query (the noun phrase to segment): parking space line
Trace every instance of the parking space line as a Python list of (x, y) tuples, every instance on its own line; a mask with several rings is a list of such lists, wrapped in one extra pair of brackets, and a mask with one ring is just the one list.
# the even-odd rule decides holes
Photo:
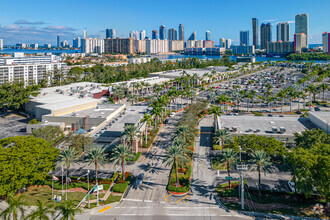
[(176, 205), (178, 203), (190, 196), (190, 194), (187, 195), (175, 202)]

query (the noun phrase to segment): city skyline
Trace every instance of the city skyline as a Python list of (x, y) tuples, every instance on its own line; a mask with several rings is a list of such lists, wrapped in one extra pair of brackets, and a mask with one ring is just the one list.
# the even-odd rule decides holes
[[(214, 6), (207, 13), (202, 10), (205, 6), (198, 8), (201, 12), (200, 16), (194, 18), (193, 13), (188, 13), (190, 7), (184, 1), (180, 2), (169, 1), (161, 11), (155, 10), (161, 3), (158, 2), (151, 5), (146, 0), (143, 4), (128, 0), (129, 4), (125, 4), (115, 1), (111, 4), (107, 4), (102, 0), (98, 0), (94, 3), (100, 2), (104, 7), (98, 8), (98, 13), (92, 13), (93, 16), (78, 16), (70, 11), (71, 6), (80, 11), (88, 10), (86, 4), (77, 5), (72, 2), (64, 2), (66, 7), (60, 7), (62, 0), (55, 5), (37, 0), (33, 1), (27, 6), (20, 6), (19, 2), (24, 1), (17, 0), (18, 6), (14, 8), (10, 7), (10, 2), (4, 2), (3, 7), (9, 9), (0, 15), (0, 38), (4, 39), (4, 45), (13, 45), (20, 42), (29, 43), (37, 43), (42, 44), (47, 43), (56, 44), (56, 36), (60, 35), (62, 40), (66, 40), (71, 42), (73, 38), (82, 37), (83, 30), (87, 30), (88, 36), (105, 38), (107, 28), (116, 29), (116, 36), (124, 38), (128, 36), (131, 30), (146, 30), (146, 36), (151, 37), (151, 29), (159, 30), (160, 25), (164, 25), (167, 29), (172, 28), (179, 29), (179, 24), (184, 24), (186, 36), (185, 40), (195, 29), (197, 34), (197, 39), (204, 39), (206, 30), (211, 31), (213, 40), (217, 41), (221, 38), (225, 38), (232, 39), (234, 44), (239, 44), (239, 30), (249, 30), (251, 40), (252, 38), (252, 30), (251, 19), (256, 17), (259, 21), (259, 29), (261, 23), (270, 23), (274, 26), (281, 22), (289, 22), (291, 31), (290, 38), (292, 42), (295, 28), (294, 22), (296, 14), (309, 13), (309, 43), (322, 43), (322, 32), (330, 30), (330, 24), (326, 21), (330, 20), (330, 16), (326, 11), (330, 6), (330, 2), (323, 0), (319, 0), (317, 4), (311, 5), (307, 3), (309, 1), (295, 1), (285, 2), (286, 8), (280, 7), (282, 0), (270, 7), (270, 3), (258, 4), (262, 1), (255, 0), (248, 3), (238, 0), (229, 2), (225, 1), (208, 1)], [(177, 7), (184, 6), (187, 13), (178, 14), (175, 10), (166, 10), (174, 3), (178, 4)], [(217, 4), (227, 8), (222, 13), (212, 14), (213, 9), (215, 11)], [(138, 10), (142, 12), (143, 16), (137, 16), (132, 12)], [(30, 7), (39, 12), (37, 13), (27, 13)], [(51, 13), (47, 10), (40, 10), (45, 6), (49, 6)], [(88, 5), (88, 8), (94, 9), (98, 4)], [(277, 32), (273, 31), (273, 39), (276, 39), (275, 33)], [(100, 13), (107, 9), (108, 13)], [(60, 13), (53, 13), (56, 11), (63, 11)], [(144, 8), (145, 4), (149, 6)], [(121, 19), (113, 19), (116, 17)]]

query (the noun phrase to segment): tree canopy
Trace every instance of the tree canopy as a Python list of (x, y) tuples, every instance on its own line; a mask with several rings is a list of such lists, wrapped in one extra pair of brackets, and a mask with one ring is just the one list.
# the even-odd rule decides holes
[(64, 133), (63, 132), (59, 127), (55, 126), (45, 126), (47, 127), (42, 127), (32, 131), (33, 135), (40, 138), (44, 139), (52, 145), (54, 145), (58, 142), (64, 137)]
[(18, 136), (14, 137), (11, 137), (0, 140), (0, 196), (7, 195), (11, 192), (16, 193), (17, 190), (25, 186), (44, 180), (49, 171), (52, 169), (55, 160), (59, 154), (59, 150), (51, 146), (46, 140), (32, 136), (27, 137), (25, 136)]
[(307, 196), (311, 196), (316, 189), (320, 196), (324, 197), (328, 203), (330, 200), (330, 138), (329, 140), (330, 135), (325, 133), (323, 130), (313, 130), (307, 131), (307, 130), (301, 134), (295, 134), (296, 138), (297, 147), (287, 154), (287, 160), (291, 166), (293, 175), (293, 181), (295, 182), (296, 188), (298, 191), (303, 193)]
[(24, 83), (6, 83), (2, 85), (0, 85), (0, 108), (15, 109), (15, 110), (20, 108), (29, 101), (30, 94), (31, 95), (36, 96), (40, 87), (40, 85), (34, 85), (24, 86)]

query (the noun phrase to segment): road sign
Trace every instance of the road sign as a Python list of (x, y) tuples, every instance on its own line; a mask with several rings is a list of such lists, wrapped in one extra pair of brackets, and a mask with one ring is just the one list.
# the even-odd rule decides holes
[(227, 180), (231, 180), (234, 179), (230, 176), (226, 176), (225, 179)]
[(98, 185), (98, 190), (103, 190), (103, 185)]

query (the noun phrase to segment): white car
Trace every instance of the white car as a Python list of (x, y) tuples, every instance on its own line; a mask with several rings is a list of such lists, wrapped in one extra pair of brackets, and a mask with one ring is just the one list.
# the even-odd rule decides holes
[(294, 182), (290, 181), (288, 181), (288, 185), (290, 190), (292, 191), (290, 192), (295, 192), (295, 186)]
[(170, 115), (170, 117), (174, 117), (175, 115), (175, 113), (173, 111)]

